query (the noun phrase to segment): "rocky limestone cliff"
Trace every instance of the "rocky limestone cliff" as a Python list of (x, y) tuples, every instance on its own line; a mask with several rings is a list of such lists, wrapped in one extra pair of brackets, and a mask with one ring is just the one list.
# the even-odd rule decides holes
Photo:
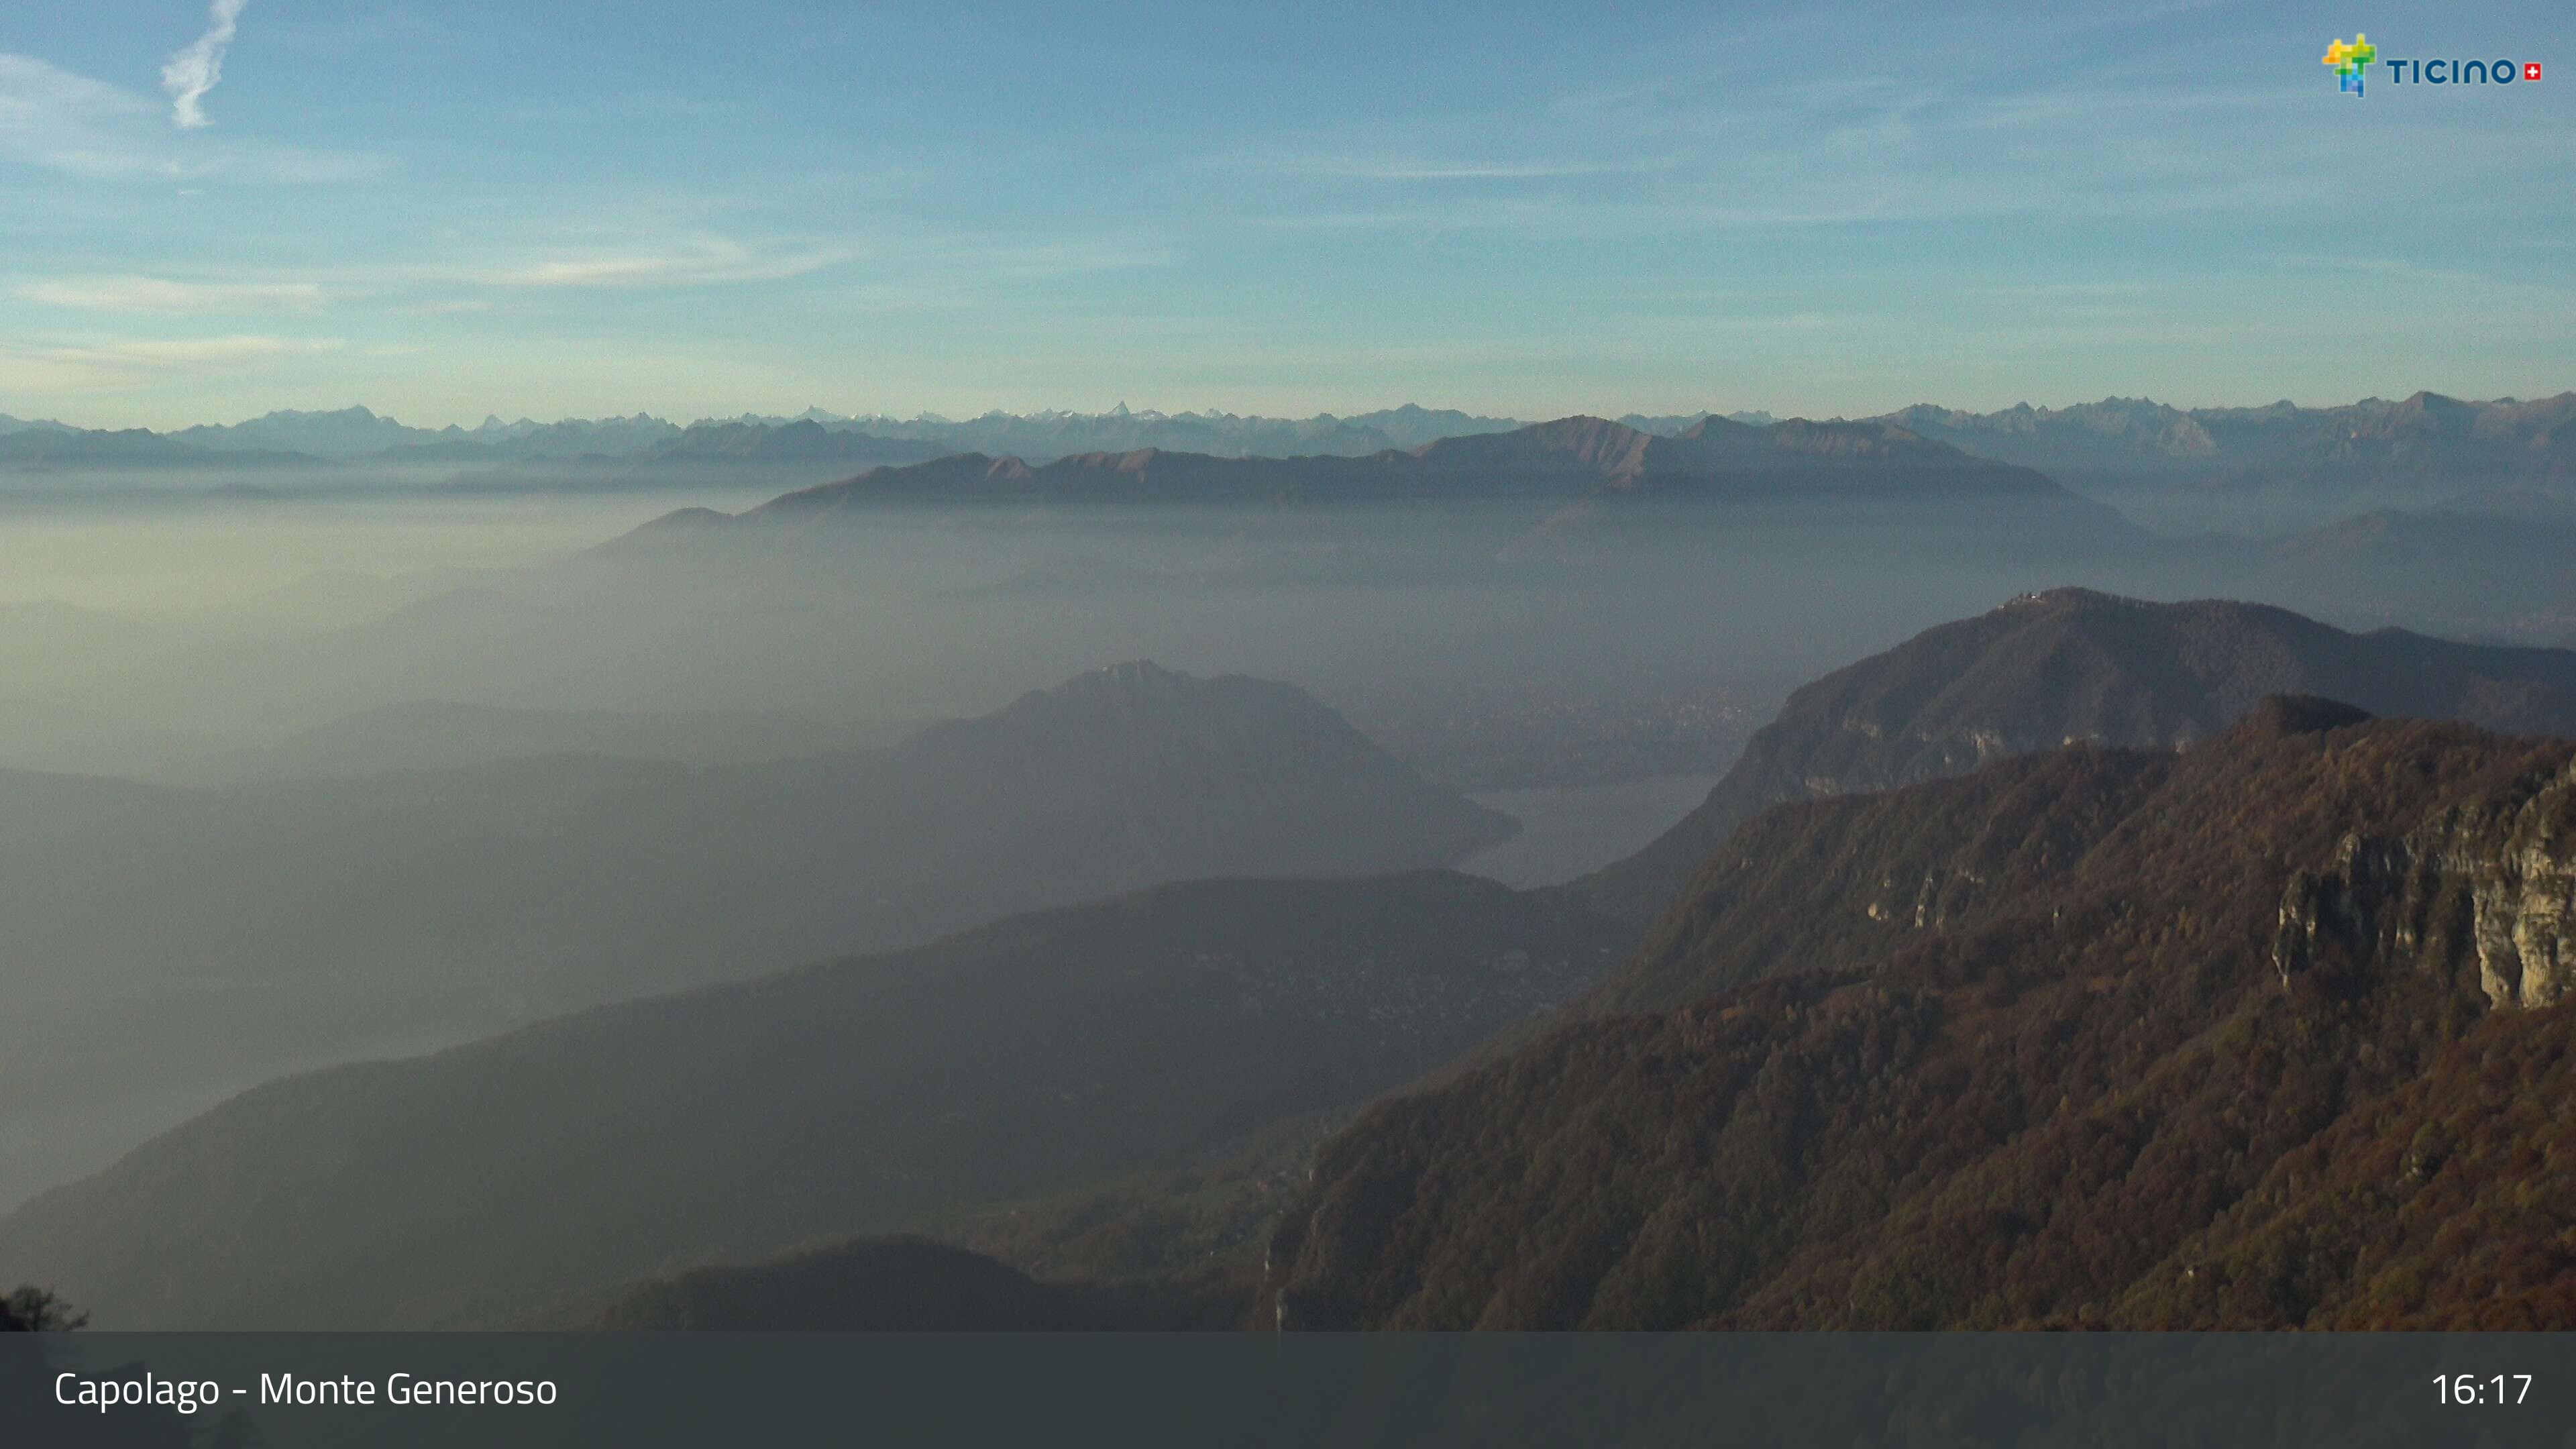
[(2322, 698), (2273, 698), (2218, 738), (2183, 751), (2064, 750), (1874, 797), (1805, 802), (1765, 812), (1695, 875), (1652, 944), (1584, 1000), (1589, 1008), (1420, 1092), (1380, 1102), (1325, 1144), (1270, 1243), (1265, 1320), (1286, 1328), (1729, 1329), (2561, 1327), (2576, 1320), (2576, 1051), (2570, 922), (2576, 893), (2576, 741), (2493, 735), (2455, 724), (2378, 719)]
[(2483, 992), (2495, 1008), (2541, 1008), (2561, 999), (2576, 982), (2576, 765), (2532, 775), (2446, 810), (2399, 838), (2345, 835), (2328, 867), (2295, 873), (2282, 900), (2272, 959), (2284, 982), (2312, 970), (2414, 964), (2444, 972), (2475, 959)]

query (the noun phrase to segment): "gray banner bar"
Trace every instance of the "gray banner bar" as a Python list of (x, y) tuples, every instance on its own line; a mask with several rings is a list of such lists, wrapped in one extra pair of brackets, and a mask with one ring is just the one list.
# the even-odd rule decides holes
[(0, 1338), (0, 1446), (617, 1446), (1313, 1446), (1915, 1446), (2561, 1446), (2576, 1443), (2576, 1334), (2502, 1335), (555, 1335), (95, 1334)]

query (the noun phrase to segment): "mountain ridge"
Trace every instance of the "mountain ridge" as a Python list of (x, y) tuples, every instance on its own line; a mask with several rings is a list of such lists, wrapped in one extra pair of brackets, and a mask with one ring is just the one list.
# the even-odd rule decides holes
[[(1035, 465), (1016, 457), (966, 453), (910, 465), (877, 467), (852, 478), (798, 490), (731, 517), (737, 525), (805, 524), (876, 506), (1182, 504), (1243, 505), (1517, 498), (1561, 506), (1597, 499), (1858, 498), (1995, 501), (2057, 510), (2079, 522), (2108, 526), (2117, 516), (2028, 470), (1978, 459), (1885, 425), (1783, 421), (1760, 427), (1708, 417), (1670, 438), (1592, 417), (1572, 417), (1513, 430), (1437, 440), (1409, 451), (1387, 450), (1360, 457), (1227, 458), (1154, 449), (1074, 455)], [(691, 509), (646, 524), (617, 542), (625, 547), (680, 527), (698, 537), (719, 524), (705, 510)]]
[[(25, 468), (224, 466), (240, 469), (412, 463), (637, 463), (729, 460), (913, 462), (957, 454), (1023, 458), (1038, 467), (1066, 458), (1157, 451), (1239, 459), (1413, 453), (1435, 443), (1550, 425), (1407, 404), (1371, 413), (1289, 419), (1211, 411), (999, 412), (972, 419), (841, 415), (814, 407), (792, 417), (750, 414), (678, 424), (645, 414), (541, 423), (488, 417), (475, 427), (412, 428), (359, 405), (334, 411), (277, 411), (230, 425), (199, 424), (168, 431), (84, 429), (52, 421), (0, 420), (0, 463)], [(2565, 495), (2576, 483), (2576, 393), (2470, 402), (2423, 390), (2405, 397), (2308, 408), (2291, 403), (2181, 408), (2139, 397), (1981, 412), (1924, 402), (1849, 422), (1774, 418), (1768, 412), (1626, 415), (1615, 425), (1676, 439), (1716, 421), (1736, 426), (1897, 427), (1989, 462), (2029, 468), (2079, 490), (2165, 489), (2198, 496), (2311, 495), (2358, 508), (2512, 487)]]
[(1600, 910), (1643, 924), (1653, 919), (1693, 870), (1741, 823), (1781, 801), (1891, 788), (1963, 771), (2003, 756), (2087, 739), (2109, 744), (2173, 746), (2213, 737), (2266, 695), (2290, 691), (2336, 695), (2380, 713), (2455, 718), (2513, 731), (2576, 731), (2576, 652), (2453, 643), (2392, 628), (2356, 635), (2282, 609), (2218, 600), (2152, 603), (2071, 587), (2020, 597), (1982, 615), (1945, 624), (1799, 688), (1695, 812), (1638, 854), (1575, 884)]
[[(1768, 834), (1719, 854), (1675, 907), (1674, 1004), (1574, 1024), (1422, 1093), (1378, 1104), (1329, 1144), (1271, 1243), (1267, 1319), (1284, 1328), (2533, 1328), (2563, 1322), (2576, 1297), (2576, 1265), (2559, 1233), (2576, 1200), (2564, 1100), (2576, 946), (2562, 902), (2576, 883), (2576, 741), (2496, 736), (2464, 725), (2376, 720), (2326, 700), (2274, 700), (2207, 744), (2181, 753), (2074, 746), (1879, 795), (1780, 806), (1755, 826), (1811, 841), (1816, 859), (1781, 860)], [(1812, 933), (1793, 949), (1738, 950), (1745, 936), (1805, 916)]]
[[(185, 1085), (171, 1116), (256, 1077), (321, 1060), (468, 1038), (590, 1004), (773, 970), (822, 956), (919, 942), (1001, 915), (1201, 876), (1344, 877), (1455, 864), (1516, 829), (1514, 821), (1426, 780), (1292, 685), (1133, 668), (1079, 676), (979, 718), (926, 729), (893, 746), (717, 764), (575, 752), (501, 758), (461, 749), (450, 768), (262, 779), (198, 790), (0, 771), (0, 797), (21, 823), (0, 845), (0, 901), (14, 924), (5, 978), (27, 1037), (0, 1062), (0, 1131), (88, 1094)], [(650, 742), (614, 719), (555, 737), (597, 749)], [(102, 1135), (58, 1150), (100, 1154), (117, 1144)], [(16, 1193), (57, 1177), (0, 1177)]]
[(827, 1236), (913, 1230), (942, 1215), (1221, 1147), (1282, 1117), (1359, 1105), (1595, 976), (1618, 933), (1553, 901), (1445, 871), (1349, 880), (1194, 881), (1011, 918), (907, 950), (815, 963), (755, 980), (598, 1008), (416, 1059), (351, 1065), (269, 1082), (154, 1140), (95, 1178), (50, 1192), (0, 1221), (0, 1270), (55, 1282), (110, 1325), (303, 1326), (493, 1323), (680, 1264), (785, 1251)]
[(2467, 401), (2421, 391), (2395, 401), (2373, 398), (2333, 407), (2305, 408), (2284, 401), (2258, 407), (2177, 408), (2143, 399), (2111, 398), (2064, 408), (2015, 407), (1983, 415), (1921, 403), (1883, 416), (1887, 420), (1986, 456), (2029, 465), (2073, 485), (2166, 485), (2229, 492), (2331, 488), (2352, 495), (2439, 496), (2501, 486), (2565, 488), (2576, 484), (2576, 391), (2530, 400)]

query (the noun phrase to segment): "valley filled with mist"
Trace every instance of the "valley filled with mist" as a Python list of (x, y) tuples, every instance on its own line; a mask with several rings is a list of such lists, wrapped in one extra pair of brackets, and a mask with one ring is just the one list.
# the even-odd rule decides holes
[[(493, 425), (424, 435), (362, 410), (137, 436), (11, 421), (0, 435), (0, 775), (4, 993), (20, 1038), (0, 1067), (0, 1277), (46, 1282), (120, 1326), (379, 1327), (722, 1318), (713, 1271), (828, 1240), (919, 1233), (1124, 1306), (1042, 1311), (1204, 1327), (1254, 1307), (1283, 1323), (1664, 1322), (1644, 1298), (1583, 1314), (1490, 1282), (1397, 1291), (1354, 1266), (1387, 1249), (1333, 1206), (1365, 1136), (1431, 1132), (1368, 1105), (1505, 1063), (1609, 1012), (1665, 1011), (1970, 918), (1943, 844), (1777, 814), (1823, 797), (1906, 789), (2069, 746), (2198, 754), (2281, 694), (2528, 735), (2576, 728), (2576, 397), (2476, 405), (2428, 396), (2335, 409), (2161, 409), (2147, 403), (1816, 422), (1754, 413), (1522, 423), (1407, 407), (1345, 420), (1137, 414)], [(1757, 827), (1873, 899), (1866, 924), (1709, 873)], [(2075, 853), (2161, 779), (2157, 765), (2066, 829)], [(1770, 1269), (1673, 1313), (1725, 1316)], [(787, 1279), (775, 1325), (831, 1320)], [(153, 1243), (219, 1245), (201, 1274)], [(807, 1274), (878, 1272), (866, 1251)]]

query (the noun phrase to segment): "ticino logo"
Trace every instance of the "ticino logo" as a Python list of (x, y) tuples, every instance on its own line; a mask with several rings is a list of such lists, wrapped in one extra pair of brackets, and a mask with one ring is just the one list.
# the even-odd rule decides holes
[(2321, 61), (2335, 72), (2340, 93), (2362, 96), (2367, 71), (2374, 62), (2386, 65), (2391, 82), (2421, 84), (2508, 84), (2517, 81), (2538, 82), (2542, 77), (2542, 65), (2537, 62), (2518, 62), (2508, 59), (2425, 60), (2382, 58), (2363, 33), (2358, 32), (2352, 41), (2333, 40)]

